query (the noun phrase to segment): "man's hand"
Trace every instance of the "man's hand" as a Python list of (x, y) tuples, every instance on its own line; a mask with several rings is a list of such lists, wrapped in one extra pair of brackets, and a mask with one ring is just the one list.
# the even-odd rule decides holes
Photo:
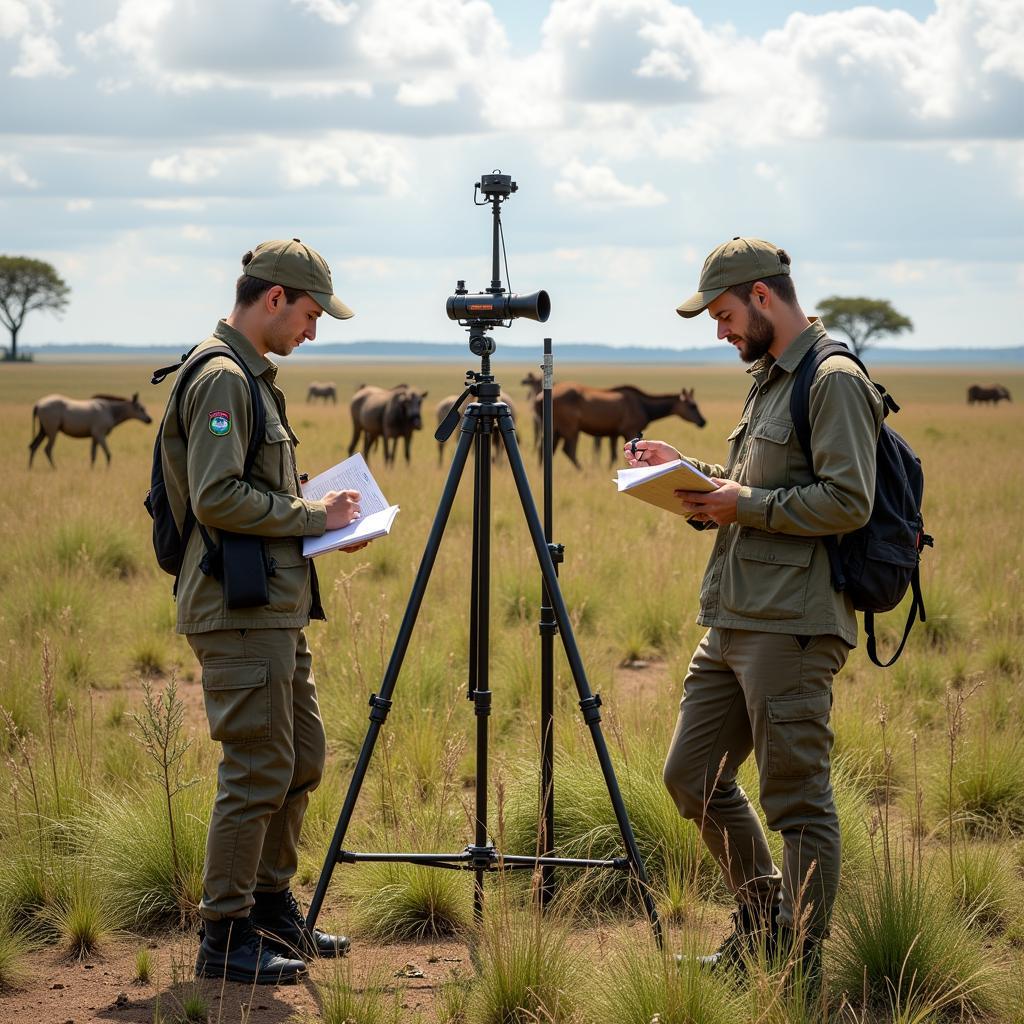
[(707, 493), (682, 490), (675, 490), (675, 495), (680, 498), (684, 511), (700, 522), (714, 522), (722, 527), (737, 521), (737, 505), (741, 485), (735, 481), (716, 478), (710, 478), (717, 486), (716, 490)]
[(327, 513), (326, 528), (329, 530), (343, 528), (360, 517), (360, 492), (353, 490), (346, 490), (342, 491), (328, 491), (323, 498)]
[(633, 451), (633, 442), (627, 441), (623, 448), (623, 453), (626, 461), (631, 467), (654, 466), (681, 459), (680, 453), (672, 446), (664, 442), (653, 440), (640, 440), (635, 442), (635, 455)]

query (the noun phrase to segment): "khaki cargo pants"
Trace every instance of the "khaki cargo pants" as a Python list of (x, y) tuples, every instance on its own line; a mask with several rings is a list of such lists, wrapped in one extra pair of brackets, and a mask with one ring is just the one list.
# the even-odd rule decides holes
[[(811, 936), (825, 933), (840, 877), (840, 830), (830, 782), (832, 680), (848, 658), (849, 645), (833, 634), (807, 637), (711, 627), (700, 643), (688, 669), (677, 723), (664, 768), (664, 782), (683, 816), (694, 821), (737, 900), (761, 911), (781, 899), (780, 920), (791, 927), (802, 921)], [(753, 750), (758, 768), (761, 805), (769, 828), (783, 835), (782, 871), (774, 864), (759, 818), (736, 780), (737, 770)]]
[(246, 915), (253, 904), (253, 890), (277, 892), (286, 888), (297, 869), (299, 834), (310, 793), (321, 781), (327, 746), (311, 668), (311, 656), (302, 629), (223, 630), (189, 635), (188, 640), (202, 667), (202, 682), (211, 738), (222, 743), (222, 758), (218, 771), (218, 790), (208, 832), (201, 913), (207, 920)]

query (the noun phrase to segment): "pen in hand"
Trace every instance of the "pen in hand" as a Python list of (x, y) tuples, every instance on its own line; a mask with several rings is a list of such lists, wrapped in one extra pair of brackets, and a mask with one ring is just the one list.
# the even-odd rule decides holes
[(637, 442), (643, 439), (643, 433), (639, 432), (630, 442), (630, 451), (633, 458), (638, 461), (642, 461), (645, 450), (642, 449), (638, 457), (637, 452)]

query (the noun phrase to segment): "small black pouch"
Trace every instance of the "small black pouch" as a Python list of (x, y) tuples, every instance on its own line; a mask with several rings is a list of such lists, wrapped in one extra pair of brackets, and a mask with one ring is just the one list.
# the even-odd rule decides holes
[(222, 582), (227, 609), (263, 607), (270, 603), (268, 577), (271, 571), (266, 555), (264, 538), (257, 536), (224, 532), (220, 534)]

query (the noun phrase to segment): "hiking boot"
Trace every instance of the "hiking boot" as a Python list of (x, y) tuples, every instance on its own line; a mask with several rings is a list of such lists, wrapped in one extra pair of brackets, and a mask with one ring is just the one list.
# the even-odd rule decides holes
[(276, 984), (293, 982), (306, 973), (306, 965), (302, 960), (282, 956), (255, 931), (249, 917), (239, 918), (227, 918), (217, 921), (205, 921), (200, 931), (201, 943), (195, 967), (196, 976), (228, 980), (248, 984)]
[(259, 892), (254, 893), (255, 904), (252, 911), (252, 923), (266, 938), (270, 948), (290, 956), (300, 956), (307, 959), (318, 957), (325, 958), (335, 958), (345, 956), (350, 949), (350, 941), (346, 936), (326, 934), (318, 929), (311, 930), (306, 927), (305, 918), (291, 891), (287, 889), (277, 893)]
[[(746, 968), (745, 959), (763, 949), (766, 956), (774, 956), (778, 940), (778, 903), (773, 903), (767, 915), (745, 904), (740, 904), (733, 913), (733, 929), (714, 953), (695, 958), (700, 967), (713, 971), (734, 970), (744, 974)], [(682, 962), (682, 956), (677, 954), (677, 962)]]

